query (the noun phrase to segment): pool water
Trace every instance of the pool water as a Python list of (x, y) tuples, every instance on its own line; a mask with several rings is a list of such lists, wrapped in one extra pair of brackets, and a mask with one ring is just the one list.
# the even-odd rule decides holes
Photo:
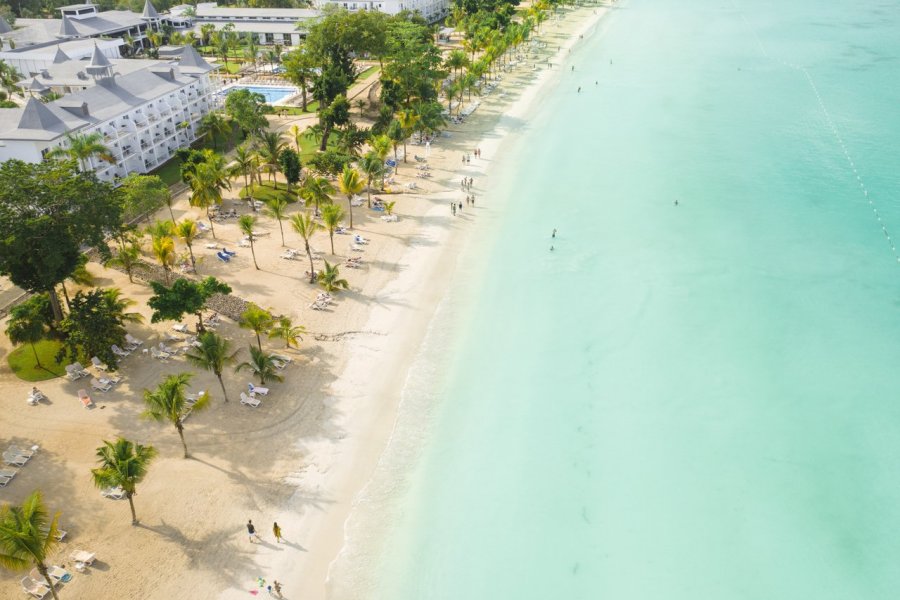
[(249, 91), (263, 95), (267, 104), (275, 104), (299, 92), (296, 87), (284, 86), (286, 87), (268, 86), (234, 85), (222, 90), (225, 95), (231, 91), (238, 89), (248, 89)]

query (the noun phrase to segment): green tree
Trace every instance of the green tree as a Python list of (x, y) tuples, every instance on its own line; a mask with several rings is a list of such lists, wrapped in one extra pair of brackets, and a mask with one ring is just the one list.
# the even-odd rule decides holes
[(187, 218), (177, 224), (175, 228), (175, 233), (185, 244), (189, 251), (192, 266), (196, 271), (196, 263), (192, 248), (192, 244), (199, 234), (199, 231), (195, 220)]
[(335, 231), (342, 221), (345, 215), (344, 211), (339, 205), (333, 204), (328, 204), (323, 209), (322, 217), (325, 229), (329, 232), (331, 251), (331, 255), (335, 254), (333, 243), (333, 236)]
[(302, 334), (306, 334), (306, 328), (302, 326), (295, 326), (289, 317), (282, 317), (277, 320), (269, 331), (269, 335), (270, 339), (275, 338), (284, 340), (287, 348), (298, 346), (298, 340), (302, 341)]
[(93, 161), (94, 157), (111, 164), (117, 163), (109, 147), (104, 144), (102, 134), (97, 132), (86, 134), (70, 133), (66, 134), (66, 146), (55, 147), (46, 154), (50, 158), (70, 158), (77, 161), (82, 171), (93, 170), (96, 166)]
[(269, 329), (273, 321), (271, 313), (261, 308), (257, 304), (250, 303), (241, 316), (239, 322), (239, 327), (250, 330), (256, 335), (258, 347), (261, 351), (261, 334)]
[(281, 197), (273, 197), (267, 201), (267, 207), (265, 211), (266, 215), (274, 219), (278, 222), (280, 230), (282, 243), (283, 247), (285, 244), (283, 228), (283, 221), (286, 215), (286, 211), (288, 204), (287, 200)]
[(215, 239), (215, 230), (209, 215), (209, 209), (213, 206), (221, 205), (223, 199), (222, 191), (231, 187), (228, 178), (224, 157), (211, 151), (205, 151), (206, 160), (198, 163), (194, 166), (194, 171), (190, 176), (190, 184), (192, 192), (190, 201), (191, 205), (205, 209), (207, 218), (210, 222), (212, 232)]
[(192, 412), (198, 412), (207, 408), (210, 400), (208, 393), (203, 392), (191, 407), (186, 401), (185, 389), (189, 384), (193, 376), (190, 372), (168, 375), (154, 390), (144, 390), (143, 396), (146, 408), (141, 417), (160, 422), (169, 422), (175, 427), (179, 435), (184, 451), (184, 458), (190, 458), (184, 436), (184, 419)]
[(141, 264), (140, 255), (140, 246), (135, 242), (131, 242), (119, 249), (117, 253), (104, 262), (105, 266), (121, 267), (125, 270), (131, 283), (133, 283), (133, 274), (135, 267)]
[(241, 363), (236, 367), (235, 371), (249, 370), (260, 379), (260, 385), (265, 385), (268, 380), (282, 381), (283, 379), (279, 374), (272, 355), (261, 350), (261, 348), (256, 348), (249, 346), (250, 360)]
[(280, 167), (279, 157), (286, 144), (282, 141), (279, 133), (272, 131), (264, 131), (259, 133), (256, 139), (256, 147), (257, 155), (259, 159), (260, 167), (270, 174), (270, 180), (275, 180), (275, 186), (277, 189), (277, 182), (274, 178)]
[(81, 356), (97, 356), (114, 370), (118, 364), (118, 357), (110, 350), (113, 344), (123, 345), (126, 332), (124, 324), (128, 322), (140, 322), (142, 318), (139, 313), (126, 312), (134, 302), (121, 297), (121, 292), (117, 289), (96, 289), (85, 292), (79, 292), (72, 298), (69, 313), (60, 323), (60, 330), (64, 335), (63, 347), (60, 353), (74, 361)]
[(54, 289), (73, 273), (78, 266), (83, 246), (97, 248), (104, 259), (111, 253), (105, 239), (119, 230), (121, 223), (121, 206), (112, 187), (97, 180), (93, 173), (78, 173), (71, 162), (46, 161), (33, 164), (15, 160), (8, 160), (0, 164), (0, 243), (0, 273), (9, 276), (13, 283), (32, 293), (48, 292), (55, 319), (60, 320), (63, 314)]
[(320, 204), (324, 204), (331, 203), (330, 193), (331, 195), (335, 190), (327, 178), (319, 176), (310, 176), (308, 175), (301, 186), (300, 195), (304, 200), (306, 205), (314, 204), (315, 208), (315, 216), (319, 215)]
[(165, 236), (153, 236), (151, 242), (151, 249), (153, 254), (159, 262), (163, 269), (166, 285), (168, 285), (170, 279), (169, 274), (176, 259), (176, 255), (174, 241), (171, 237)]
[(251, 207), (255, 210), (250, 185), (250, 183), (258, 168), (258, 160), (254, 151), (246, 144), (236, 147), (232, 166), (228, 173), (232, 177), (244, 176), (244, 187), (246, 191), (246, 198), (251, 203)]
[(132, 518), (132, 525), (137, 525), (138, 521), (134, 505), (133, 498), (136, 493), (136, 486), (145, 478), (150, 464), (157, 455), (156, 449), (152, 446), (146, 446), (132, 442), (119, 436), (115, 442), (104, 441), (103, 446), (96, 448), (96, 455), (100, 466), (91, 470), (94, 485), (100, 489), (120, 487), (124, 492), (129, 502)]
[(298, 153), (290, 147), (283, 148), (278, 157), (280, 169), (286, 180), (287, 184), (287, 190), (290, 194), (291, 186), (299, 183), (302, 165)]
[(121, 181), (118, 189), (122, 202), (123, 217), (127, 220), (133, 220), (143, 215), (147, 215), (164, 205), (169, 206), (170, 217), (173, 213), (171, 209), (171, 198), (168, 186), (157, 176), (131, 173)]
[(252, 215), (247, 214), (239, 216), (238, 225), (241, 232), (246, 235), (250, 243), (251, 251), (255, 268), (259, 271), (259, 268), (255, 256), (255, 232), (256, 218)]
[[(300, 235), (304, 242), (305, 249), (310, 263), (310, 283), (314, 283), (315, 279), (315, 270), (312, 257), (310, 245), (310, 240), (313, 236), (320, 226), (313, 219), (310, 215), (306, 214), (298, 213), (291, 218), (291, 224), (294, 231)], [(333, 252), (333, 242), (332, 244), (332, 254)]]
[(349, 215), (349, 228), (353, 230), (353, 221), (352, 198), (363, 190), (364, 185), (360, 178), (360, 172), (346, 164), (338, 182), (340, 191), (344, 194), (348, 201)]
[(219, 112), (212, 112), (205, 115), (201, 120), (198, 126), (197, 132), (199, 136), (208, 136), (212, 142), (214, 150), (217, 150), (217, 137), (221, 137), (226, 138), (231, 133), (232, 129), (230, 122), (225, 119)]
[(197, 329), (200, 332), (204, 331), (202, 312), (207, 301), (215, 294), (229, 295), (232, 290), (230, 286), (213, 277), (208, 277), (198, 282), (186, 279), (178, 279), (169, 287), (154, 281), (149, 282), (154, 293), (148, 300), (148, 305), (153, 311), (151, 318), (152, 323), (163, 321), (179, 321), (187, 314), (193, 314), (198, 318)]
[(414, 130), (418, 123), (420, 117), (411, 109), (406, 109), (397, 113), (397, 122), (400, 126), (403, 134), (404, 164), (407, 162), (407, 157), (406, 142), (408, 138)]
[(340, 278), (339, 269), (337, 265), (332, 265), (325, 261), (325, 268), (318, 274), (318, 280), (323, 289), (330, 293), (342, 289), (348, 289), (349, 287), (347, 280)]
[(42, 340), (47, 332), (47, 310), (49, 306), (46, 294), (34, 296), (25, 302), (14, 307), (10, 310), (10, 314), (6, 330), (6, 334), (12, 344), (17, 345), (28, 343), (32, 348), (36, 364), (39, 368), (44, 368), (35, 349), (34, 344)]
[(231, 352), (230, 344), (227, 340), (213, 332), (208, 331), (200, 334), (198, 338), (199, 346), (192, 347), (185, 356), (192, 365), (212, 372), (217, 377), (223, 392), (224, 401), (228, 402), (227, 394), (222, 375), (224, 367), (233, 364), (235, 360), (236, 352)]
[(285, 76), (301, 90), (301, 108), (303, 112), (307, 112), (307, 91), (310, 84), (314, 79), (317, 73), (317, 69), (318, 65), (316, 59), (306, 46), (301, 46), (284, 56), (283, 61), (283, 65), (285, 69)]
[(373, 150), (365, 154), (359, 164), (362, 171), (366, 175), (367, 205), (371, 209), (371, 189), (374, 182), (383, 176), (384, 172), (384, 163)]
[(261, 94), (255, 93), (245, 88), (240, 88), (229, 92), (225, 101), (225, 111), (246, 135), (254, 135), (263, 130), (269, 125), (265, 117), (266, 110), (265, 97)]
[(336, 127), (340, 127), (350, 122), (350, 113), (351, 107), (349, 102), (344, 95), (337, 95), (328, 106), (319, 109), (319, 114), (320, 120), (323, 130), (323, 135), (319, 149), (322, 153), (326, 150), (329, 138), (331, 134)]
[(27, 570), (33, 566), (43, 577), (49, 587), (54, 599), (58, 600), (57, 594), (49, 575), (46, 562), (58, 544), (58, 523), (60, 515), (58, 512), (51, 518), (45, 506), (40, 491), (34, 491), (21, 505), (7, 504), (0, 507), (0, 565), (9, 570), (18, 571)]

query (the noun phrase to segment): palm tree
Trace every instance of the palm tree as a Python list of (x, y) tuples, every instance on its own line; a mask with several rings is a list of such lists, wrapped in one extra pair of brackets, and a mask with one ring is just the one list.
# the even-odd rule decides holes
[(373, 150), (364, 155), (360, 163), (360, 167), (366, 176), (367, 204), (371, 209), (371, 189), (375, 180), (383, 176), (384, 170), (384, 163)]
[(298, 155), (302, 151), (301, 147), (300, 140), (303, 136), (303, 133), (297, 125), (292, 125), (289, 130), (290, 138), (294, 141)]
[(175, 235), (175, 222), (168, 220), (155, 220), (154, 222), (146, 227), (145, 232), (153, 239), (164, 237), (171, 237)]
[[(380, 160), (383, 168), (384, 162), (392, 147), (392, 142), (389, 136), (382, 134), (371, 139), (370, 143), (372, 150)], [(381, 177), (381, 189), (384, 190), (384, 181), (386, 169), (382, 168)]]
[(407, 109), (397, 113), (397, 120), (403, 132), (404, 163), (407, 163), (406, 142), (409, 136), (413, 131), (420, 117), (412, 110)]
[(314, 203), (315, 207), (315, 215), (319, 216), (320, 203), (331, 203), (330, 193), (334, 193), (334, 188), (326, 177), (307, 176), (300, 189), (300, 195), (304, 200), (307, 207), (310, 203)]
[(197, 132), (199, 136), (209, 135), (213, 145), (213, 149), (217, 151), (217, 136), (227, 136), (232, 130), (231, 124), (220, 114), (216, 112), (211, 112), (204, 116), (201, 120), (198, 126)]
[[(309, 259), (310, 265), (310, 283), (314, 283), (315, 279), (315, 270), (312, 258), (310, 244), (310, 240), (314, 234), (321, 226), (313, 220), (310, 215), (303, 213), (297, 213), (291, 219), (291, 224), (295, 232), (299, 234), (304, 241), (305, 249)], [(333, 252), (333, 242), (332, 244), (332, 254)], [(329, 207), (335, 205), (328, 205)]]
[(325, 269), (318, 274), (318, 280), (320, 284), (325, 291), (330, 293), (339, 289), (349, 289), (349, 284), (347, 280), (339, 278), (339, 269), (337, 265), (331, 265), (325, 260)]
[(331, 244), (331, 254), (334, 255), (333, 236), (335, 231), (342, 221), (344, 217), (344, 213), (342, 209), (339, 205), (331, 204), (324, 207), (322, 216), (325, 228), (328, 230)]
[(141, 263), (140, 258), (140, 248), (137, 243), (132, 242), (121, 248), (116, 254), (105, 261), (104, 266), (122, 267), (126, 272), (131, 283), (133, 283), (133, 272), (135, 267)]
[(251, 34), (245, 48), (245, 55), (251, 62), (253, 70), (256, 71), (256, 69), (259, 51), (259, 46), (255, 36)]
[(44, 368), (36, 351), (34, 344), (42, 340), (47, 332), (46, 318), (37, 301), (31, 301), (15, 306), (10, 312), (10, 317), (7, 324), (6, 334), (12, 344), (17, 345), (27, 343), (31, 346), (37, 367)]
[(256, 144), (257, 153), (259, 157), (261, 167), (270, 174), (270, 180), (274, 180), (275, 187), (277, 188), (277, 181), (274, 177), (275, 173), (280, 169), (279, 156), (286, 144), (281, 139), (280, 133), (271, 131), (264, 131), (257, 137)]
[(109, 147), (102, 142), (103, 136), (99, 131), (87, 134), (66, 134), (67, 147), (55, 147), (46, 154), (49, 158), (65, 157), (75, 159), (83, 172), (93, 168), (93, 156), (112, 164), (117, 162)]
[(146, 410), (141, 414), (142, 417), (160, 422), (167, 422), (172, 423), (178, 432), (184, 449), (184, 458), (188, 458), (189, 456), (183, 433), (184, 426), (183, 421), (191, 412), (197, 412), (209, 407), (209, 396), (207, 392), (203, 392), (192, 406), (188, 406), (184, 391), (193, 376), (190, 372), (168, 375), (154, 391), (145, 390), (143, 395), (146, 406)]
[(250, 356), (250, 360), (243, 362), (236, 367), (235, 372), (239, 372), (245, 369), (249, 370), (260, 379), (260, 385), (265, 385), (267, 380), (283, 381), (283, 378), (278, 373), (275, 365), (273, 356), (263, 351), (259, 348), (254, 348), (249, 345)]
[(136, 487), (146, 476), (150, 463), (158, 454), (154, 447), (134, 443), (124, 438), (119, 437), (115, 442), (104, 441), (102, 446), (97, 448), (96, 453), (100, 467), (91, 470), (94, 484), (99, 489), (119, 487), (123, 490), (129, 502), (132, 518), (132, 525), (137, 525), (138, 521), (136, 515), (133, 498), (136, 493)]
[(287, 348), (298, 345), (297, 340), (303, 341), (301, 335), (307, 332), (305, 326), (294, 326), (290, 317), (281, 317), (272, 327), (269, 331), (269, 337), (272, 338), (284, 339)]
[(138, 303), (131, 299), (123, 297), (122, 292), (119, 288), (109, 288), (102, 290), (107, 311), (117, 321), (135, 324), (143, 322), (144, 318), (142, 314), (137, 312), (126, 312), (130, 307), (134, 306)]
[(230, 344), (227, 340), (213, 332), (205, 332), (198, 336), (199, 346), (192, 347), (185, 356), (192, 365), (213, 372), (217, 378), (222, 389), (225, 402), (228, 402), (227, 393), (222, 376), (222, 372), (225, 366), (232, 365), (235, 361), (236, 352), (230, 352)]
[(199, 234), (196, 223), (193, 219), (187, 218), (176, 225), (175, 232), (177, 235), (186, 245), (189, 251), (192, 266), (196, 271), (196, 265), (195, 258), (192, 251), (192, 244), (193, 242)]
[(169, 273), (177, 258), (173, 239), (170, 237), (161, 236), (152, 238), (152, 252), (164, 269), (165, 284), (169, 285)]
[(215, 233), (213, 223), (209, 216), (210, 207), (219, 205), (222, 201), (222, 190), (231, 188), (226, 169), (223, 156), (209, 150), (204, 152), (206, 160), (195, 165), (194, 172), (190, 177), (189, 181), (192, 191), (190, 202), (192, 206), (200, 207), (205, 209), (207, 218), (210, 222), (212, 233), (215, 239)]
[(255, 258), (254, 235), (254, 229), (256, 222), (256, 218), (252, 215), (246, 214), (240, 216), (238, 220), (239, 229), (246, 235), (249, 240), (255, 269), (259, 270), (259, 268)]
[(33, 565), (44, 578), (54, 598), (59, 600), (51, 580), (45, 563), (58, 544), (58, 524), (60, 513), (56, 513), (51, 519), (43, 503), (40, 491), (35, 491), (19, 505), (7, 504), (0, 508), (0, 565), (10, 570), (20, 571), (29, 569)]
[(456, 49), (450, 52), (445, 61), (445, 66), (453, 70), (457, 78), (459, 77), (459, 72), (469, 64), (469, 60), (464, 50)]
[(236, 147), (231, 169), (229, 171), (229, 176), (234, 177), (243, 176), (244, 180), (244, 194), (254, 211), (256, 210), (252, 195), (252, 191), (249, 186), (252, 181), (252, 177), (258, 167), (258, 162), (257, 157), (253, 150), (245, 144)]
[(393, 209), (396, 204), (396, 201), (390, 201), (384, 203), (385, 213), (389, 216), (393, 214)]
[(360, 175), (358, 171), (346, 164), (339, 178), (338, 183), (341, 192), (347, 197), (349, 210), (349, 217), (350, 221), (349, 228), (353, 230), (352, 198), (362, 190), (364, 185), (360, 179)]
[(280, 230), (283, 247), (285, 244), (282, 220), (286, 217), (286, 209), (288, 205), (287, 200), (281, 197), (273, 197), (267, 201), (267, 209), (264, 211), (267, 216), (277, 220)]
[(241, 315), (239, 325), (242, 328), (249, 329), (255, 333), (257, 340), (259, 349), (261, 350), (261, 333), (267, 331), (270, 327), (273, 320), (271, 313), (251, 303)]

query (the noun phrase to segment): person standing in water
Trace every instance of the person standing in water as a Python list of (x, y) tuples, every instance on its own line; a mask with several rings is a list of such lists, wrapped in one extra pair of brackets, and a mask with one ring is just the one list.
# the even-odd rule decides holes
[(554, 238), (556, 237), (557, 229), (555, 228), (554, 227), (551, 237)]

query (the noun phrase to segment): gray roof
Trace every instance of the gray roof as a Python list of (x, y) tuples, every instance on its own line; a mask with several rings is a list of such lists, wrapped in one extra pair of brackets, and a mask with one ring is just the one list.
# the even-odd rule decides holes
[(41, 82), (35, 77), (30, 81), (20, 85), (23, 89), (40, 92), (45, 91), (49, 88)]
[(11, 32), (13, 30), (7, 20), (0, 15), (0, 34), (3, 34)]
[(234, 19), (246, 19), (250, 17), (262, 18), (267, 17), (279, 19), (294, 19), (298, 20), (316, 18), (322, 16), (322, 12), (314, 9), (276, 8), (241, 8), (230, 6), (207, 6), (200, 2), (195, 8), (196, 18), (212, 17)]
[(90, 66), (95, 67), (107, 67), (111, 66), (111, 63), (104, 53), (99, 49), (99, 47), (95, 44), (93, 53), (90, 62)]
[(154, 19), (159, 18), (159, 15), (155, 8), (149, 0), (145, 0), (142, 17), (148, 19)]
[[(47, 86), (62, 87), (67, 86), (78, 89), (95, 85), (94, 79), (88, 76), (88, 60), (70, 60), (49, 65), (40, 73), (36, 75), (38, 81)], [(152, 67), (168, 64), (166, 60), (140, 59), (108, 59), (111, 64), (111, 71), (120, 77), (138, 71)], [(26, 79), (16, 84), (21, 87), (30, 81)]]
[(69, 61), (70, 57), (57, 45), (57, 50), (52, 62), (55, 64), (60, 64)]
[(207, 72), (213, 69), (213, 68), (208, 62), (204, 60), (192, 45), (185, 45), (182, 50), (179, 65), (186, 72), (194, 72), (194, 70), (199, 69), (203, 72)]
[(54, 139), (67, 132), (69, 127), (45, 105), (34, 98), (30, 98), (22, 111), (17, 127), (19, 131), (27, 135), (31, 133), (39, 137), (24, 138), (27, 139)]
[(78, 31), (74, 26), (71, 21), (67, 16), (68, 15), (63, 14), (59, 31), (58, 35), (61, 37), (76, 37), (79, 35)]
[[(128, 11), (111, 10), (102, 12), (86, 18), (72, 19), (65, 17), (70, 24), (66, 27), (75, 32), (70, 35), (82, 37), (94, 37), (113, 33), (146, 24), (139, 14)], [(7, 34), (0, 34), (7, 38), (14, 39), (17, 45), (36, 44), (58, 40), (64, 28), (63, 19), (43, 19), (21, 18), (16, 20), (16, 28)]]

